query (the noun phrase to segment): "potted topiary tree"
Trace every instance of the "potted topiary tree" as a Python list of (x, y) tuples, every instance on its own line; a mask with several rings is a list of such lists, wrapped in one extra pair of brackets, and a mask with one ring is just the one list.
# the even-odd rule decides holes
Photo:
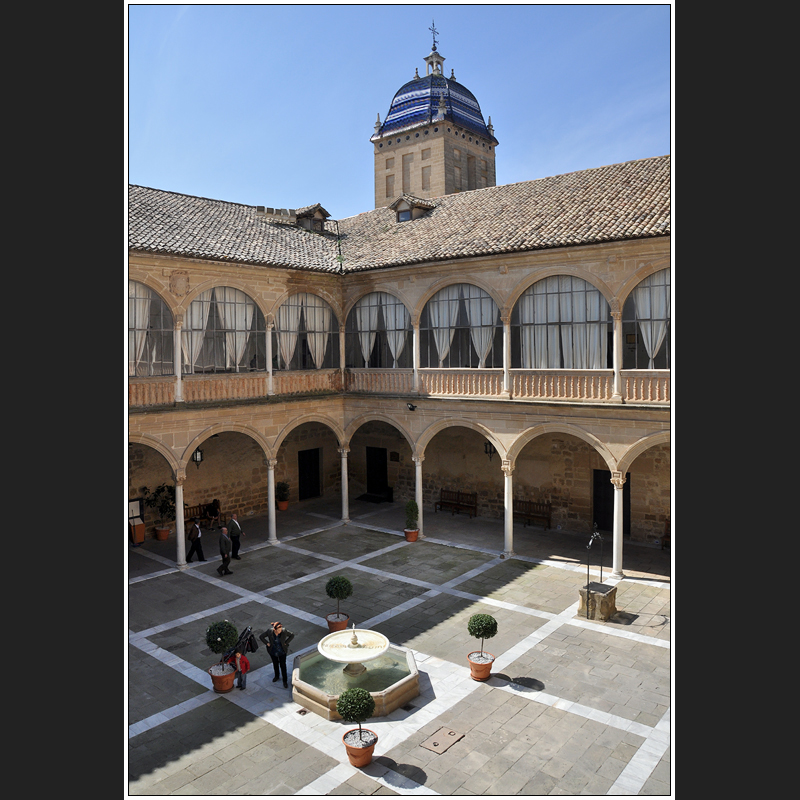
[(275, 487), (275, 496), (279, 510), (284, 511), (288, 509), (288, 504), (290, 488), (289, 483), (284, 481), (279, 481)]
[(418, 523), (419, 511), (418, 506), (415, 500), (412, 499), (407, 501), (405, 508), (406, 519), (404, 533), (405, 539), (410, 542), (417, 541), (419, 533)]
[(483, 640), (494, 637), (497, 632), (497, 621), (491, 615), (479, 613), (471, 616), (468, 622), (468, 631), (471, 636), (481, 639), (481, 651), (470, 652), (468, 656), (472, 679), (479, 681), (485, 681), (490, 677), (492, 664), (495, 659), (493, 654), (483, 651)]
[[(217, 654), (223, 654), (235, 647), (238, 641), (238, 632), (235, 626), (227, 620), (210, 623), (206, 631), (206, 643), (210, 650)], [(228, 693), (234, 688), (235, 668), (232, 664), (228, 664), (221, 658), (218, 664), (210, 667), (208, 671), (211, 677), (214, 691), (218, 693)]]
[(336, 709), (342, 720), (348, 723), (358, 723), (358, 729), (347, 730), (342, 739), (351, 765), (358, 768), (364, 767), (371, 762), (374, 748), (378, 740), (377, 734), (369, 729), (362, 729), (361, 723), (366, 721), (373, 713), (375, 709), (375, 700), (367, 690), (359, 687), (353, 687), (342, 692), (337, 700)]
[(162, 483), (151, 493), (147, 486), (141, 487), (145, 505), (150, 508), (154, 508), (158, 516), (155, 527), (156, 538), (160, 540), (166, 540), (170, 532), (169, 522), (175, 522), (176, 512), (175, 496), (176, 498), (175, 486), (167, 483)]
[(343, 576), (334, 576), (329, 579), (325, 588), (326, 594), (332, 599), (337, 599), (337, 612), (326, 615), (326, 619), (330, 632), (334, 632), (346, 628), (349, 620), (349, 615), (340, 613), (340, 601), (349, 598), (353, 591), (353, 586), (349, 579)]

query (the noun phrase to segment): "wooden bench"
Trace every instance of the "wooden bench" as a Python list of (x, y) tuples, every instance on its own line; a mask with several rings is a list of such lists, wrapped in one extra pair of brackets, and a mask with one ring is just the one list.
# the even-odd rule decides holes
[(470, 518), (477, 515), (477, 492), (465, 492), (458, 490), (440, 489), (440, 499), (435, 504), (434, 508), (435, 512), (441, 509), (449, 509), (453, 513), (459, 513), (463, 510), (468, 511)]
[[(200, 523), (201, 528), (205, 527), (203, 522), (207, 522), (206, 512), (211, 503), (204, 503), (192, 505), (184, 504), (184, 520), (186, 525), (190, 527), (193, 518), (197, 517)], [(223, 525), (225, 517), (220, 506), (220, 517), (219, 526)]]
[(515, 498), (513, 502), (513, 515), (525, 519), (525, 525), (533, 521), (537, 521), (544, 525), (545, 529), (551, 528), (551, 503), (520, 499)]

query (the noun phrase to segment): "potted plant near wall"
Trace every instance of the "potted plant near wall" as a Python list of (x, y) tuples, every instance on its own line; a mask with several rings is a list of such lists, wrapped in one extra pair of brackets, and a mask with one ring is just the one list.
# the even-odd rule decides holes
[(288, 504), (290, 488), (288, 482), (282, 481), (278, 481), (275, 487), (275, 496), (277, 504), (279, 510), (284, 511), (288, 509)]
[(419, 529), (418, 524), (419, 510), (416, 501), (412, 499), (408, 501), (405, 506), (405, 512), (406, 518), (404, 532), (405, 539), (410, 542), (418, 541)]
[(483, 640), (494, 637), (497, 632), (497, 621), (491, 615), (479, 613), (471, 616), (468, 622), (468, 631), (471, 636), (481, 639), (481, 651), (470, 652), (467, 657), (470, 665), (471, 678), (478, 681), (485, 681), (490, 677), (492, 664), (495, 659), (494, 655), (483, 650)]
[[(238, 641), (238, 632), (235, 626), (227, 620), (210, 623), (206, 631), (206, 643), (210, 650), (217, 654), (223, 654), (235, 647)], [(235, 668), (232, 664), (226, 663), (220, 658), (220, 662), (207, 669), (211, 677), (214, 691), (218, 693), (228, 693), (234, 688)]]
[(176, 514), (175, 493), (175, 486), (167, 483), (162, 483), (152, 493), (146, 485), (141, 488), (145, 505), (150, 508), (154, 508), (158, 516), (155, 527), (157, 540), (166, 540), (170, 532), (169, 523), (175, 521)]
[(358, 723), (358, 729), (347, 730), (342, 739), (351, 765), (358, 768), (364, 767), (371, 762), (374, 748), (378, 740), (377, 734), (369, 729), (362, 729), (361, 723), (366, 721), (373, 713), (375, 709), (375, 700), (367, 690), (359, 687), (353, 687), (342, 692), (337, 701), (336, 708), (337, 712), (346, 723)]
[(349, 615), (340, 613), (340, 601), (349, 598), (353, 591), (353, 586), (349, 579), (343, 576), (333, 576), (328, 581), (325, 588), (326, 594), (332, 599), (337, 600), (337, 612), (326, 615), (326, 619), (330, 632), (342, 630), (347, 627), (349, 620)]

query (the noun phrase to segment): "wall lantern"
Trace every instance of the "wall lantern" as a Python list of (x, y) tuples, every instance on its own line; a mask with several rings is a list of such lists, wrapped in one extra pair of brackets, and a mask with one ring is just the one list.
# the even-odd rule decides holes
[(199, 465), (203, 459), (203, 451), (199, 448), (197, 448), (192, 455), (191, 459), (196, 465), (199, 470)]
[(493, 445), (490, 441), (486, 440), (484, 446), (484, 450), (488, 457), (491, 462), (492, 457), (497, 451)]

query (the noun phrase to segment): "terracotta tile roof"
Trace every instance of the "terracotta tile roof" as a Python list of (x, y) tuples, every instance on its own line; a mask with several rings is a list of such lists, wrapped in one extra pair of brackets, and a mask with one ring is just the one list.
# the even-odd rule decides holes
[(332, 271), (337, 271), (335, 239), (332, 235), (320, 235), (295, 226), (268, 221), (257, 214), (257, 207), (135, 186), (129, 186), (129, 246), (131, 250), (250, 264)]
[[(670, 234), (670, 159), (668, 155), (430, 199), (436, 206), (422, 218), (399, 223), (391, 207), (376, 209), (338, 221), (345, 271), (362, 271), (384, 267), (466, 257), (663, 236)], [(150, 252), (324, 271), (338, 271), (335, 225), (328, 221), (325, 236), (290, 225), (271, 223), (257, 216), (255, 207), (130, 186), (130, 249)]]

